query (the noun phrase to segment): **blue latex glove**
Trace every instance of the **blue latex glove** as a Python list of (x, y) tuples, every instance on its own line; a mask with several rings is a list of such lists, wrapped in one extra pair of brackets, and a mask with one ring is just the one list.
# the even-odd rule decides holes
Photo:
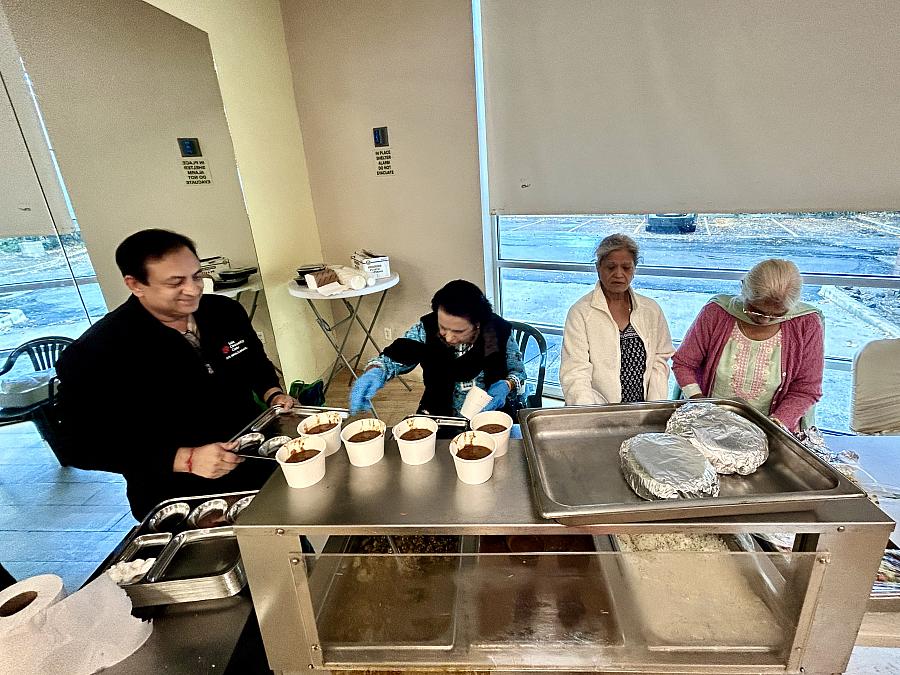
[(365, 372), (357, 379), (352, 388), (350, 394), (350, 410), (351, 414), (357, 414), (365, 411), (371, 409), (371, 401), (374, 396), (386, 383), (386, 373), (381, 367), (375, 367)]
[(491, 411), (503, 408), (511, 390), (510, 383), (506, 380), (499, 380), (493, 384), (487, 389), (487, 393), (492, 396), (491, 400), (483, 409), (483, 411)]

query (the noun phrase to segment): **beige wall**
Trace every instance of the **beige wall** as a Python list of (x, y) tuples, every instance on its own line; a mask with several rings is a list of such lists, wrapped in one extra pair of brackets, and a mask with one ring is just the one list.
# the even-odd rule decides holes
[[(3, 0), (15, 44), (33, 83), (58, 161), (106, 300), (112, 308), (129, 295), (114, 264), (114, 248), (127, 234), (146, 227), (170, 227), (195, 238), (201, 255), (224, 254), (236, 264), (255, 264), (256, 259), (234, 162), (233, 151), (205, 33), (137, 0), (30, 0), (26, 2)], [(186, 186), (175, 139), (180, 136), (198, 137), (212, 175), (212, 185)]]
[[(282, 4), (285, 30), (317, 218), (326, 260), (346, 263), (352, 250), (365, 246), (390, 255), (392, 268), (400, 273), (402, 283), (389, 294), (375, 337), (383, 344), (383, 327), (392, 327), (395, 337), (427, 311), (433, 292), (450, 279), (461, 277), (483, 286), (484, 272), (479, 184), (471, 4), (468, 0), (385, 2), (357, 2), (353, 0), (284, 0)], [(371, 128), (388, 125), (395, 176), (376, 176)]]
[(307, 306), (289, 296), (286, 287), (299, 263), (322, 259), (321, 247), (312, 204), (301, 136), (284, 40), (280, 9), (277, 0), (255, 0), (248, 2), (201, 0), (150, 0), (152, 4), (208, 33), (243, 187), (246, 204), (278, 350), (286, 380), (312, 379), (331, 363), (331, 351), (314, 322)]
[[(311, 320), (309, 310), (286, 294), (285, 287), (297, 263), (321, 258), (277, 3), (159, 2), (161, 8), (185, 16), (177, 18), (139, 0), (112, 1), (2, 0), (17, 44), (35, 85), (72, 199), (108, 302), (113, 306), (126, 296), (111, 255), (116, 245), (128, 232), (148, 226), (167, 226), (196, 238), (201, 254), (225, 254), (236, 264), (258, 264), (266, 291), (255, 323), (268, 334), (267, 347), (274, 356), (276, 341), (286, 379), (315, 377), (330, 362), (329, 347)], [(185, 186), (181, 179), (175, 137), (198, 136), (214, 180), (211, 186)], [(235, 154), (240, 161), (241, 181), (235, 165)], [(272, 317), (273, 338), (269, 327), (267, 305)], [(223, 98), (230, 117), (227, 123), (223, 111)], [(249, 210), (254, 232), (247, 226)]]

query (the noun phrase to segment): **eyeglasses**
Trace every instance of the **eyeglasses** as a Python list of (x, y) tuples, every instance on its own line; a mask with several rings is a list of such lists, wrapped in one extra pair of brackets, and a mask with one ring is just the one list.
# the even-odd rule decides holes
[(749, 309), (749, 306), (745, 302), (744, 309), (744, 313), (750, 317), (755, 323), (776, 323), (784, 321), (788, 319), (783, 315), (769, 315), (764, 313)]

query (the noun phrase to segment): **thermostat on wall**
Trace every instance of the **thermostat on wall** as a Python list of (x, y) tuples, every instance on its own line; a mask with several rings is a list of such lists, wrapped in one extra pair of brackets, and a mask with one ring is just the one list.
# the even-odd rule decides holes
[(202, 155), (198, 138), (177, 138), (178, 144), (182, 157), (199, 157)]

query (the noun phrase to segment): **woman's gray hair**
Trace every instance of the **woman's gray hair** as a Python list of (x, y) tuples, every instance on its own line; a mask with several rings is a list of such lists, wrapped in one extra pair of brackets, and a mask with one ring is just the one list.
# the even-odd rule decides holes
[(606, 256), (614, 251), (623, 249), (632, 255), (635, 265), (638, 265), (639, 253), (639, 248), (635, 240), (624, 234), (618, 233), (605, 237), (597, 247), (595, 251), (595, 261), (598, 266)]
[(770, 259), (759, 262), (748, 271), (742, 281), (741, 299), (751, 303), (767, 301), (772, 301), (783, 304), (786, 309), (790, 310), (800, 301), (802, 288), (802, 279), (798, 268), (791, 260), (779, 259)]

